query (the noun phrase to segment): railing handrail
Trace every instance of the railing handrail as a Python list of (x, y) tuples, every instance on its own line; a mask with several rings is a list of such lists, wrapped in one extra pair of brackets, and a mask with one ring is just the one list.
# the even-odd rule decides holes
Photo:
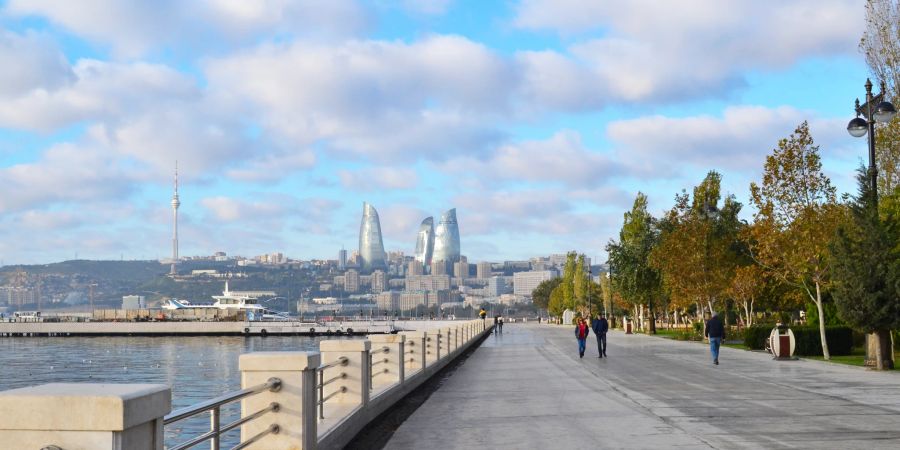
[(267, 382), (254, 386), (225, 394), (221, 396), (179, 409), (172, 412), (164, 417), (164, 424), (167, 425), (179, 421), (224, 405), (267, 390), (275, 392), (281, 389), (282, 380), (274, 377), (267, 380)]

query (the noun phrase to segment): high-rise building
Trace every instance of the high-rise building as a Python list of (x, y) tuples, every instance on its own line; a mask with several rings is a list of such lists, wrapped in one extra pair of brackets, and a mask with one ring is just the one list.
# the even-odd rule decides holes
[(415, 261), (424, 267), (430, 267), (432, 263), (432, 258), (434, 246), (434, 228), (433, 217), (428, 217), (422, 221), (417, 236), (415, 255)]
[(360, 227), (359, 240), (359, 267), (364, 272), (369, 272), (375, 269), (386, 269), (385, 253), (382, 238), (379, 217), (376, 209), (364, 201), (363, 208), (363, 214)]
[(358, 292), (360, 285), (360, 276), (358, 271), (350, 269), (345, 272), (344, 278), (344, 290), (347, 292)]
[(414, 260), (409, 262), (408, 267), (407, 276), (416, 275), (424, 275), (424, 266), (418, 260)]
[(346, 250), (342, 248), (339, 252), (338, 259), (338, 263), (340, 271), (341, 270), (346, 270), (347, 266), (348, 255)]
[(385, 271), (377, 270), (372, 273), (371, 280), (372, 292), (377, 294), (383, 292), (386, 286), (386, 280)]
[(377, 309), (390, 313), (400, 310), (400, 299), (401, 295), (400, 292), (394, 291), (386, 291), (379, 293), (376, 299)]
[(462, 279), (465, 279), (469, 277), (469, 265), (467, 260), (465, 256), (460, 256), (460, 260), (453, 265), (454, 269), (453, 270), (455, 277)]
[(449, 275), (451, 271), (447, 269), (453, 266), (449, 266), (448, 262), (443, 260), (434, 260), (431, 269), (431, 275)]
[(446, 275), (420, 275), (418, 276), (407, 276), (406, 281), (406, 291), (427, 291), (450, 290), (450, 277)]
[(434, 236), (434, 246), (432, 260), (433, 265), (438, 261), (445, 261), (447, 265), (448, 271), (452, 270), (452, 265), (460, 260), (460, 238), (455, 207), (444, 213), (435, 229)]
[(513, 287), (515, 295), (526, 297), (531, 297), (533, 291), (541, 282), (555, 278), (558, 276), (556, 271), (537, 271), (517, 272), (513, 274)]
[(487, 279), (491, 277), (492, 271), (492, 264), (489, 262), (479, 262), (476, 266), (476, 278), (483, 279)]

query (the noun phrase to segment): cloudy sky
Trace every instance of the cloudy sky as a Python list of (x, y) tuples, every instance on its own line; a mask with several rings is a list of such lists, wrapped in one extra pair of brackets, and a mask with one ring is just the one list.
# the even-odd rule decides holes
[(204, 255), (219, 251), (248, 256), (280, 250), (293, 258), (335, 258), (339, 248), (355, 249), (363, 200), (378, 208), (388, 250), (413, 251), (419, 221), (455, 206), (458, 211), (463, 251), (472, 261), (516, 259), (574, 249), (605, 260), (604, 245), (617, 232), (637, 190), (648, 194), (654, 213), (670, 207), (674, 194), (697, 183), (710, 168), (722, 171), (726, 190), (746, 202), (749, 182), (759, 178), (765, 154), (806, 119), (822, 151), (826, 170), (841, 191), (853, 191), (853, 170), (865, 155), (865, 140), (851, 138), (844, 130), (868, 72), (857, 47), (864, 23), (864, 0), (630, 0), (624, 3), (590, 0), (294, 0), (0, 0), (0, 255), (4, 264), (40, 263), (71, 259), (154, 259), (169, 255), (172, 175), (177, 159), (181, 180), (181, 254)]

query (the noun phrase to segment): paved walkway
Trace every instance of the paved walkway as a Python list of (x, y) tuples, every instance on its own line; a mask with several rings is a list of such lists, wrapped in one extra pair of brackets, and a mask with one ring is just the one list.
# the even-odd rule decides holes
[(534, 324), (506, 324), (503, 335), (490, 336), (423, 405), (404, 422), (385, 447), (391, 449), (438, 449), (505, 448), (509, 449), (638, 448), (900, 448), (900, 373), (881, 373), (815, 361), (775, 361), (764, 353), (721, 348), (720, 366), (712, 366), (706, 345), (617, 332), (609, 334), (609, 358), (598, 359), (593, 335), (584, 359), (579, 360), (572, 328)]

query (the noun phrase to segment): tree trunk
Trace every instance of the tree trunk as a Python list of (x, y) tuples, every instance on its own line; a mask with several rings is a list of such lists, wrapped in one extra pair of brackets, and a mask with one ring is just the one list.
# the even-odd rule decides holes
[(648, 303), (649, 326), (649, 334), (656, 334), (656, 318), (655, 313), (652, 302)]
[(753, 322), (753, 318), (754, 310), (753, 312), (754, 301), (753, 297), (751, 297), (750, 304), (750, 312), (748, 318), (748, 326), (752, 326)]
[(884, 370), (883, 358), (881, 340), (879, 332), (876, 332), (875, 346), (876, 366), (876, 370)]
[(830, 355), (826, 338), (825, 326), (824, 311), (821, 295), (821, 290), (820, 285), (817, 281), (815, 284), (816, 290), (816, 302), (819, 318), (819, 326), (821, 342), (823, 353), (823, 358), (826, 360), (830, 360)]
[(745, 301), (743, 303), (743, 307), (745, 314), (745, 326), (747, 327), (751, 326), (750, 311), (750, 306), (749, 302)]

